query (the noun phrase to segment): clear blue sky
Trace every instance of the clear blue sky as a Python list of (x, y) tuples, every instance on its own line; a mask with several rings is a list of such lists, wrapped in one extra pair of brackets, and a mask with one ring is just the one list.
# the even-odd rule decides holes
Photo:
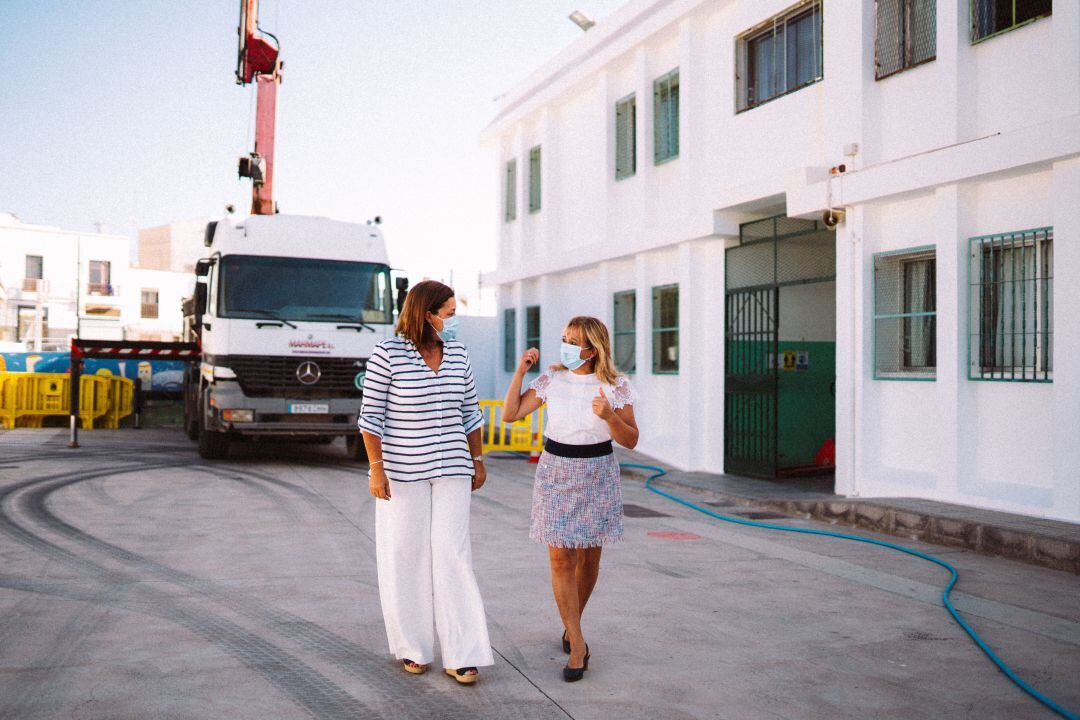
[[(600, 21), (626, 0), (262, 0), (260, 24), (280, 38), (285, 66), (279, 108), (275, 193), (282, 211), (361, 221), (382, 214), (393, 262), (413, 272), (445, 277), (446, 267), (465, 274), (493, 264), (494, 233), (491, 164), (479, 151), (478, 136), (495, 111), (493, 100), (582, 34), (566, 17), (579, 8)], [(236, 177), (236, 158), (252, 149), (253, 88), (234, 84), (239, 0), (130, 1), (1, 0), (0, 9), (0, 212), (14, 212), (22, 221), (91, 230), (98, 221), (118, 232), (221, 212), (227, 201), (247, 212), (251, 184)]]

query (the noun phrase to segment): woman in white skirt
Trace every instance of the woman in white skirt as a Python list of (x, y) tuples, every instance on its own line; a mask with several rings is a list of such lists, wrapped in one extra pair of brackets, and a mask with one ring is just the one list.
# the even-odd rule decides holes
[(483, 485), (487, 476), (482, 459), (481, 415), (468, 354), (456, 337), (456, 304), (452, 288), (435, 281), (425, 281), (412, 288), (405, 300), (396, 330), (397, 336), (378, 343), (367, 364), (362, 407), (358, 421), (370, 462), (369, 489), (376, 502), (376, 549), (380, 598), (390, 650), (409, 673), (422, 674), (434, 660), (434, 628), (438, 631), (443, 667), (458, 683), (469, 684), (478, 680), (478, 667), (493, 664), (484, 608), (472, 567), (469, 523), (470, 493)]
[(617, 373), (612, 359), (608, 329), (598, 318), (581, 316), (571, 319), (563, 333), (560, 362), (534, 380), (523, 394), (521, 388), (526, 371), (540, 359), (535, 347), (524, 351), (504, 401), (504, 422), (520, 420), (546, 403), (548, 408), (544, 447), (535, 478), (530, 536), (548, 547), (554, 596), (564, 625), (563, 650), (571, 655), (562, 675), (567, 682), (581, 680), (591, 657), (581, 629), (581, 616), (597, 581), (602, 546), (622, 539), (623, 511), (619, 467), (613, 453), (612, 440), (629, 449), (637, 445), (638, 431), (633, 412), (634, 393), (626, 376)]

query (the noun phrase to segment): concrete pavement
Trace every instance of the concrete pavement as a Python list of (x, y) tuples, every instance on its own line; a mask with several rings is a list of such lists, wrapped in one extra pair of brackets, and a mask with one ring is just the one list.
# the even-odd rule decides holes
[[(227, 463), (205, 464), (177, 429), (82, 433), (82, 449), (68, 450), (62, 430), (0, 432), (0, 718), (619, 718), (1049, 718), (1054, 716), (1008, 683), (947, 616), (938, 601), (946, 573), (927, 563), (871, 546), (722, 524), (644, 491), (640, 477), (624, 477), (628, 516), (625, 542), (606, 551), (601, 579), (584, 621), (593, 656), (584, 682), (570, 685), (561, 681), (560, 624), (550, 593), (545, 550), (527, 540), (532, 469), (522, 460), (491, 459), (489, 484), (473, 498), (474, 555), (497, 659), (476, 687), (460, 687), (442, 673), (408, 676), (387, 655), (375, 581), (372, 508), (361, 467), (346, 461), (342, 446), (244, 444)], [(958, 567), (962, 577), (953, 597), (970, 622), (1022, 676), (1070, 708), (1080, 708), (1080, 582), (1076, 575), (912, 541), (903, 543), (942, 556)], [(809, 519), (776, 521), (816, 527)]]

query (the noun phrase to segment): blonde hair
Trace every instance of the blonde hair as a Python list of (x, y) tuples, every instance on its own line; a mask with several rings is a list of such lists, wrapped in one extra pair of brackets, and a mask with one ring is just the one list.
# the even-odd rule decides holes
[[(595, 356), (589, 360), (593, 365), (594, 371), (598, 379), (604, 384), (615, 385), (618, 379), (622, 374), (618, 372), (613, 362), (609, 332), (605, 324), (599, 319), (589, 316), (574, 316), (567, 324), (567, 329), (573, 328), (579, 330), (588, 347), (594, 350)], [(560, 362), (549, 367), (551, 371), (565, 371), (570, 370)]]

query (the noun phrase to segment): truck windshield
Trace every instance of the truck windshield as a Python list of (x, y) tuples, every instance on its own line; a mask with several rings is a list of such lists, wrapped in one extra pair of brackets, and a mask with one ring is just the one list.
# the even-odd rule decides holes
[(219, 276), (218, 316), (222, 317), (264, 319), (273, 316), (286, 320), (333, 322), (359, 322), (369, 324), (388, 324), (393, 322), (392, 298), (389, 267), (383, 264), (315, 259), (242, 255), (228, 255), (221, 258)]

